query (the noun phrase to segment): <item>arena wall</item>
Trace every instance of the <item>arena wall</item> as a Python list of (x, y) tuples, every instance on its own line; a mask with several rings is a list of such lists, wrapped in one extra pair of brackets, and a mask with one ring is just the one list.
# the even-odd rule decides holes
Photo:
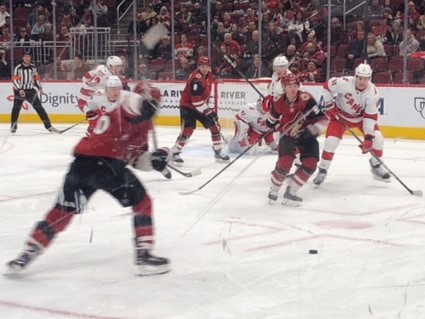
[[(425, 139), (425, 89), (420, 87), (388, 86), (378, 86), (381, 98), (380, 103), (381, 105), (379, 123), (384, 136), (390, 138)], [(45, 82), (43, 87), (44, 91), (42, 102), (50, 116), (53, 123), (76, 123), (85, 117), (76, 106), (80, 82)], [(214, 85), (213, 96), (210, 101), (211, 107), (217, 107), (222, 126), (230, 126), (234, 112), (238, 111), (242, 106), (255, 103), (259, 95), (250, 84), (243, 80), (217, 80)], [(156, 124), (179, 126), (179, 110), (178, 106), (180, 95), (180, 91), (184, 88), (185, 82), (177, 81), (168, 81), (164, 82), (158, 81), (157, 84), (161, 91), (163, 99), (161, 110), (156, 120)], [(10, 112), (13, 101), (13, 90), (10, 82), (0, 82), (0, 122), (10, 122)], [(38, 122), (39, 118), (28, 103), (24, 103), (19, 122)], [(322, 85), (303, 85), (305, 89), (312, 93), (319, 102), (322, 90)], [(266, 95), (268, 80), (264, 79), (251, 82), (261, 93)]]

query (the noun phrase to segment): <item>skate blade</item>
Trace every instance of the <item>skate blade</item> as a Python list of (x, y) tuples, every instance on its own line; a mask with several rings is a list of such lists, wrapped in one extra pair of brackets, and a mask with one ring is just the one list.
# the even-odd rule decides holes
[(317, 184), (313, 183), (313, 188), (316, 189), (320, 187), (321, 185), (321, 183)]
[(158, 275), (167, 273), (171, 271), (170, 265), (168, 264), (166, 265), (155, 266), (147, 265), (143, 265), (137, 266), (137, 270), (135, 274), (137, 276), (143, 276)]
[(19, 269), (14, 267), (7, 266), (6, 270), (3, 274), (3, 276), (11, 278), (17, 277), (22, 273), (24, 269), (20, 268)]
[(380, 177), (373, 175), (373, 178), (378, 181), (386, 183), (391, 183), (391, 178), (384, 179)]
[(216, 157), (216, 163), (229, 163), (230, 162), (230, 158), (229, 160), (217, 159)]
[(276, 204), (277, 202), (277, 200), (269, 199), (268, 201), (269, 205), (273, 205), (272, 206)]
[(281, 204), (287, 206), (295, 207), (299, 207), (301, 204), (301, 202), (297, 201), (290, 200), (286, 199), (284, 199)]
[(179, 162), (177, 162), (173, 161), (173, 165), (176, 167), (182, 167), (183, 165), (183, 163)]

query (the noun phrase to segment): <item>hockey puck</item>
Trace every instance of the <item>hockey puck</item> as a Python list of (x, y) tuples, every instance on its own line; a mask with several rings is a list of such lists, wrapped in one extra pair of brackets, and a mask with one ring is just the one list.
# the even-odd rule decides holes
[(318, 252), (318, 251), (314, 249), (310, 249), (309, 252), (309, 254), (317, 254)]

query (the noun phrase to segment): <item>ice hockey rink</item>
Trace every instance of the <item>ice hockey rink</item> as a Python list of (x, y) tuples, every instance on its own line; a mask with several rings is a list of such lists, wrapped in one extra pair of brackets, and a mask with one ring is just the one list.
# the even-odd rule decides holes
[[(50, 248), (21, 275), (15, 278), (0, 276), (0, 318), (15, 319), (19, 318), (152, 319), (353, 319), (378, 318), (416, 319), (425, 317), (425, 199), (411, 195), (394, 177), (391, 184), (374, 180), (371, 175), (367, 155), (362, 155), (354, 138), (347, 136), (339, 147), (327, 179), (321, 188), (314, 189), (310, 181), (298, 194), (305, 200), (300, 208), (268, 204), (267, 197), (271, 171), (278, 156), (261, 147), (256, 155), (243, 156), (198, 192), (182, 196), (181, 191), (197, 190), (226, 165), (215, 163), (208, 130), (197, 129), (182, 155), (186, 164), (180, 169), (186, 172), (201, 169), (202, 175), (188, 178), (173, 172), (173, 180), (166, 180), (159, 172), (137, 172), (154, 201), (156, 236), (155, 254), (172, 259), (172, 271), (164, 275), (141, 277), (134, 276), (131, 218), (130, 210), (122, 208), (107, 194), (99, 192), (90, 201), (84, 214), (76, 216), (67, 230), (59, 235)], [(78, 126), (62, 135), (49, 134), (41, 124), (20, 124), (16, 135), (10, 137), (7, 124), (0, 124), (0, 131), (0, 271), (5, 272), (5, 262), (16, 257), (35, 222), (41, 219), (54, 202), (56, 194), (71, 161), (73, 145), (84, 135), (85, 125)], [(408, 187), (414, 190), (425, 190), (425, 142), (400, 139), (386, 139), (384, 161)], [(178, 134), (178, 128), (157, 127), (159, 146), (172, 146)], [(316, 249), (319, 254), (309, 254), (310, 249)], [(58, 129), (66, 128), (66, 124), (57, 124)]]

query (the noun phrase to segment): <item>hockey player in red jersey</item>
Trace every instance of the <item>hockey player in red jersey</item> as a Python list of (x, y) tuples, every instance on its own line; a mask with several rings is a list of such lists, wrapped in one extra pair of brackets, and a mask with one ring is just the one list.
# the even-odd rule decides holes
[[(322, 132), (328, 121), (327, 118), (318, 107), (314, 98), (310, 93), (299, 90), (300, 86), (300, 82), (296, 75), (289, 74), (282, 79), (282, 85), (284, 85), (284, 94), (279, 98), (274, 100), (267, 121), (268, 126), (274, 128), (278, 127), (281, 134), (278, 149), (278, 159), (274, 169), (271, 174), (271, 185), (268, 197), (271, 203), (277, 202), (279, 190), (286, 178), (288, 185), (284, 194), (282, 204), (297, 206), (302, 202), (302, 198), (296, 195), (297, 191), (305, 184), (316, 169), (319, 158), (319, 144), (316, 137)], [(289, 177), (288, 175), (293, 164), (296, 149), (300, 151), (301, 166)], [(303, 115), (308, 112), (307, 116)]]
[(179, 156), (196, 128), (196, 121), (201, 122), (203, 126), (211, 131), (211, 137), (215, 154), (215, 158), (219, 161), (226, 162), (230, 160), (229, 156), (222, 153), (221, 135), (216, 112), (212, 109), (208, 103), (210, 98), (213, 81), (213, 75), (210, 68), (210, 63), (208, 57), (200, 57), (198, 63), (198, 68), (192, 72), (181, 95), (180, 104), (180, 113), (182, 126), (182, 130), (179, 135), (172, 149), (173, 161), (178, 166), (183, 165), (183, 159)]
[(153, 87), (142, 96), (135, 93), (121, 90), (122, 84), (117, 76), (111, 76), (106, 82), (106, 89), (97, 91), (88, 102), (88, 106), (97, 109), (98, 115), (93, 133), (88, 137), (84, 137), (79, 141), (74, 150), (75, 158), (66, 176), (55, 206), (48, 211), (44, 219), (36, 224), (27, 241), (25, 249), (18, 257), (8, 263), (9, 275), (16, 274), (23, 270), (48, 247), (59, 232), (64, 231), (75, 215), (83, 212), (85, 204), (97, 190), (102, 190), (107, 192), (119, 201), (123, 207), (132, 207), (133, 213), (133, 224), (135, 236), (135, 260), (138, 275), (145, 275), (165, 273), (170, 270), (168, 259), (154, 256), (150, 253), (153, 248), (154, 240), (152, 201), (146, 190), (133, 172), (125, 166), (131, 165), (140, 170), (162, 170), (166, 165), (169, 157), (169, 149), (160, 149), (151, 153), (146, 150), (148, 131), (159, 104), (160, 99), (159, 90)]
[[(349, 76), (337, 78), (335, 77), (329, 79), (324, 85), (324, 108), (330, 120), (326, 133), (326, 138), (319, 166), (319, 172), (312, 182), (318, 187), (324, 182), (329, 168), (335, 152), (346, 130), (346, 126), (350, 128), (357, 128), (364, 134), (364, 140), (360, 147), (363, 154), (371, 152), (378, 158), (383, 157), (383, 149), (384, 139), (377, 123), (379, 111), (379, 94), (377, 89), (371, 81), (372, 71), (370, 65), (361, 63), (355, 70), (355, 76)], [(391, 176), (375, 157), (371, 156), (369, 161), (374, 178), (381, 181), (389, 182)]]

